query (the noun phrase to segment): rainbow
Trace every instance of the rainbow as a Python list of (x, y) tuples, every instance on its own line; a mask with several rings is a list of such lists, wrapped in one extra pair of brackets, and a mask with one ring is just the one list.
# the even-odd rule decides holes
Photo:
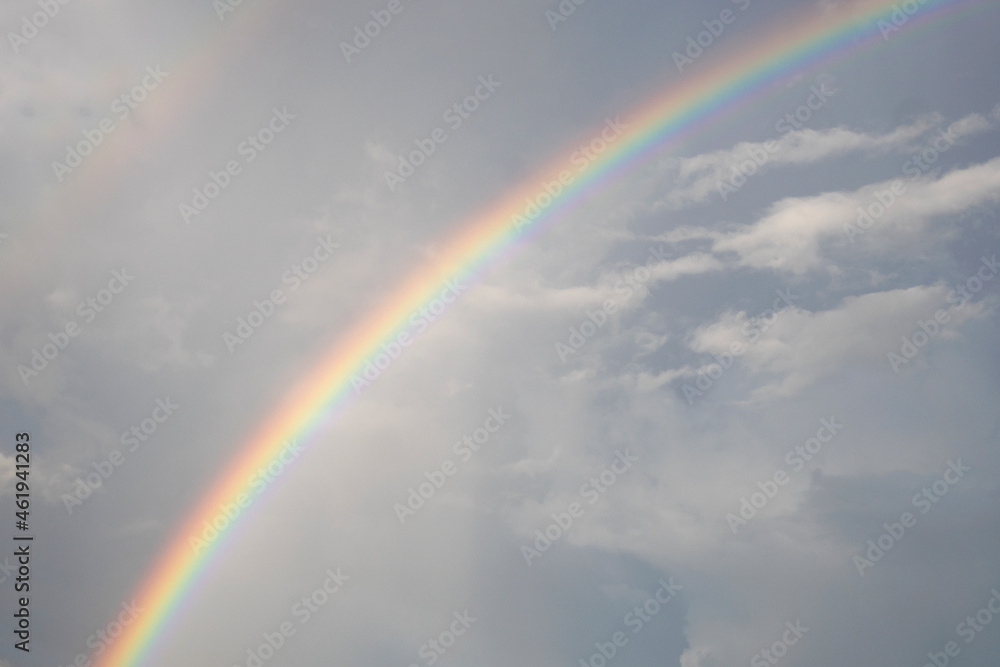
[[(842, 7), (821, 15), (815, 13), (788, 17), (777, 30), (736, 53), (721, 53), (696, 65), (662, 95), (651, 100), (627, 118), (628, 127), (598, 157), (570, 181), (565, 175), (562, 191), (552, 196), (542, 183), (555, 183), (570, 161), (563, 156), (479, 214), (443, 248), (430, 264), (404, 281), (398, 289), (341, 338), (260, 429), (179, 530), (135, 596), (146, 612), (95, 662), (100, 667), (138, 666), (163, 641), (183, 602), (191, 598), (196, 585), (238, 522), (219, 526), (220, 508), (255, 493), (248, 486), (254, 471), (275, 461), (290, 440), (308, 441), (310, 435), (342, 411), (356, 393), (356, 383), (366, 365), (380, 354), (382, 346), (408, 331), (410, 316), (436, 301), (449, 281), (472, 281), (494, 261), (572, 209), (586, 194), (654, 153), (687, 138), (724, 113), (764, 93), (771, 83), (883, 40), (882, 28), (902, 3), (882, 0)], [(930, 23), (945, 14), (983, 3), (948, 0), (912, 0), (920, 9), (899, 26), (903, 30)], [(206, 538), (206, 525), (218, 527), (218, 536)]]

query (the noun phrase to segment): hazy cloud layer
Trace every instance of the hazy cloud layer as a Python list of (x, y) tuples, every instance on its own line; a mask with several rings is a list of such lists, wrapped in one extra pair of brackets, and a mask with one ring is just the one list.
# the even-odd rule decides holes
[[(142, 665), (580, 665), (719, 667), (736, 664), (922, 666), (955, 641), (954, 665), (988, 665), (1000, 649), (1000, 628), (975, 619), (999, 586), (997, 498), (1000, 137), (995, 6), (975, 5), (789, 73), (680, 138), (609, 175), (465, 280), (461, 296), (433, 318), (377, 377), (303, 432), (238, 521), (150, 649)], [(67, 665), (100, 649), (156, 563), (209, 492), (350, 331), (435, 261), (461, 232), (509, 203), (509, 193), (563, 167), (613, 119), (632, 124), (649, 101), (701, 75), (716, 61), (749, 55), (771, 31), (801, 15), (864, 15), (871, 2), (569, 3), (292, 2), (40, 3), (19, 0), (0, 8), (6, 51), (0, 60), (0, 412), (6, 431), (0, 456), (0, 496), (7, 538), (15, 535), (15, 432), (31, 432), (32, 651), (17, 651), (9, 630), (0, 643), (0, 665)], [(1, 613), (14, 618), (14, 542), (0, 548)], [(712, 43), (679, 73), (674, 59), (705, 31)], [(25, 27), (42, 5), (57, 9), (33, 32)], [(284, 622), (293, 629), (273, 651), (265, 647)]]

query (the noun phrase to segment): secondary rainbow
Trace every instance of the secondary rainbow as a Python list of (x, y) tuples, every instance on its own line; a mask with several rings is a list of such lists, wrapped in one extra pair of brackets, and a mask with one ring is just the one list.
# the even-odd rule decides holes
[[(380, 346), (406, 329), (411, 314), (434, 300), (447, 280), (469, 281), (516, 245), (567, 212), (590, 191), (650, 155), (691, 135), (722, 113), (765, 92), (768, 84), (884, 39), (881, 29), (902, 4), (880, 1), (820, 15), (789, 17), (782, 27), (734, 53), (724, 53), (720, 45), (714, 59), (691, 67), (678, 83), (625, 118), (629, 127), (597, 160), (565, 186), (558, 196), (546, 200), (541, 182), (557, 181), (560, 172), (567, 169), (568, 157), (564, 155), (470, 221), (439, 253), (433, 262), (411, 277), (335, 344), (310, 377), (306, 378), (264, 424), (179, 530), (139, 590), (137, 601), (146, 611), (97, 661), (98, 667), (132, 667), (140, 664), (166, 635), (172, 620), (232, 530), (232, 524), (204, 549), (193, 550), (191, 540), (219, 515), (219, 505), (231, 503), (248, 491), (248, 479), (254, 470), (271, 462), (289, 439), (307, 440), (313, 431), (344, 408), (355, 393), (351, 380), (380, 350)], [(982, 4), (949, 0), (911, 1), (920, 9), (899, 25), (902, 31), (929, 22), (943, 14)], [(529, 219), (530, 203), (540, 203), (539, 211)]]

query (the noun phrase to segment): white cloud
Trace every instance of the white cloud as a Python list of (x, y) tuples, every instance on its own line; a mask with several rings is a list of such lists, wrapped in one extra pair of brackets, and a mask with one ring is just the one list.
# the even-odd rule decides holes
[[(753, 392), (752, 399), (773, 399), (791, 396), (826, 376), (849, 368), (864, 366), (889, 369), (888, 353), (894, 352), (899, 355), (903, 336), (909, 337), (920, 330), (920, 322), (931, 322), (937, 340), (951, 340), (958, 337), (961, 324), (968, 319), (983, 316), (987, 311), (982, 303), (961, 303), (961, 299), (948, 300), (953, 291), (942, 285), (912, 287), (848, 297), (837, 307), (826, 311), (811, 312), (798, 308), (789, 308), (778, 313), (775, 321), (741, 357), (741, 363), (750, 373), (761, 376), (760, 385)], [(727, 351), (732, 343), (747, 341), (740, 331), (746, 321), (746, 313), (727, 312), (715, 322), (698, 328), (691, 337), (690, 347), (695, 351), (720, 354)], [(939, 327), (932, 322), (936, 313), (944, 312), (945, 323)]]
[[(746, 228), (724, 234), (704, 233), (715, 238), (712, 249), (716, 253), (736, 253), (740, 265), (760, 269), (771, 268), (798, 274), (831, 265), (822, 255), (822, 242), (836, 240), (842, 242), (850, 237), (845, 228), (858, 229), (859, 208), (878, 211), (880, 195), (887, 204), (882, 215), (875, 217), (871, 230), (899, 224), (908, 233), (920, 232), (930, 219), (959, 213), (1000, 199), (1000, 157), (988, 162), (963, 169), (957, 169), (939, 178), (927, 177), (906, 182), (897, 179), (867, 186), (852, 192), (825, 193), (817, 196), (784, 199), (772, 205), (765, 216)], [(891, 192), (895, 184), (897, 194)]]
[[(743, 165), (747, 165), (743, 172), (752, 174), (779, 166), (806, 165), (855, 152), (909, 151), (917, 148), (915, 141), (929, 133), (943, 122), (941, 115), (930, 115), (882, 134), (860, 132), (841, 127), (818, 130), (806, 128), (789, 132), (769, 141), (741, 142), (728, 149), (670, 161), (665, 166), (672, 187), (661, 200), (672, 207), (705, 202), (715, 197), (720, 198), (720, 183), (730, 183)], [(995, 128), (995, 124), (979, 114), (971, 114), (947, 126), (946, 130), (955, 141)]]

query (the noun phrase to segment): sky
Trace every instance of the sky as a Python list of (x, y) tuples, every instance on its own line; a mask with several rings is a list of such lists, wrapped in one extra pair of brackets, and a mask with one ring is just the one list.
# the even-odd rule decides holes
[[(0, 4), (0, 614), (2, 667), (375, 665), (398, 666), (781, 666), (986, 667), (1000, 651), (1000, 450), (1000, 352), (1000, 77), (1000, 5), (994, 2), (907, 3), (898, 31), (874, 20), (871, 0), (791, 1), (512, 0), (508, 2), (245, 0), (8, 0)], [(582, 187), (572, 202), (430, 288), (418, 325), (399, 310), (391, 334), (367, 341), (385, 354), (360, 357), (342, 396), (275, 440), (271, 466), (257, 467), (243, 506), (206, 501), (336, 349), (398, 293), (444, 265), (454, 241), (522, 193), (557, 189), (551, 174), (592, 168), (636, 131), (653, 101), (706, 78), (718, 65), (746, 63), (805, 21), (847, 17), (865, 34), (818, 61), (799, 61)], [(197, 577), (174, 581), (175, 605), (144, 595), (165, 555), (178, 547), (198, 564)], [(17, 528), (18, 459), (15, 434), (30, 434), (29, 529)], [(146, 650), (129, 660), (109, 658), (146, 621)], [(31, 535), (28, 589), (16, 589), (23, 535)], [(12, 630), (21, 607), (29, 609), (29, 652)], [(228, 512), (223, 529), (186, 530)]]

